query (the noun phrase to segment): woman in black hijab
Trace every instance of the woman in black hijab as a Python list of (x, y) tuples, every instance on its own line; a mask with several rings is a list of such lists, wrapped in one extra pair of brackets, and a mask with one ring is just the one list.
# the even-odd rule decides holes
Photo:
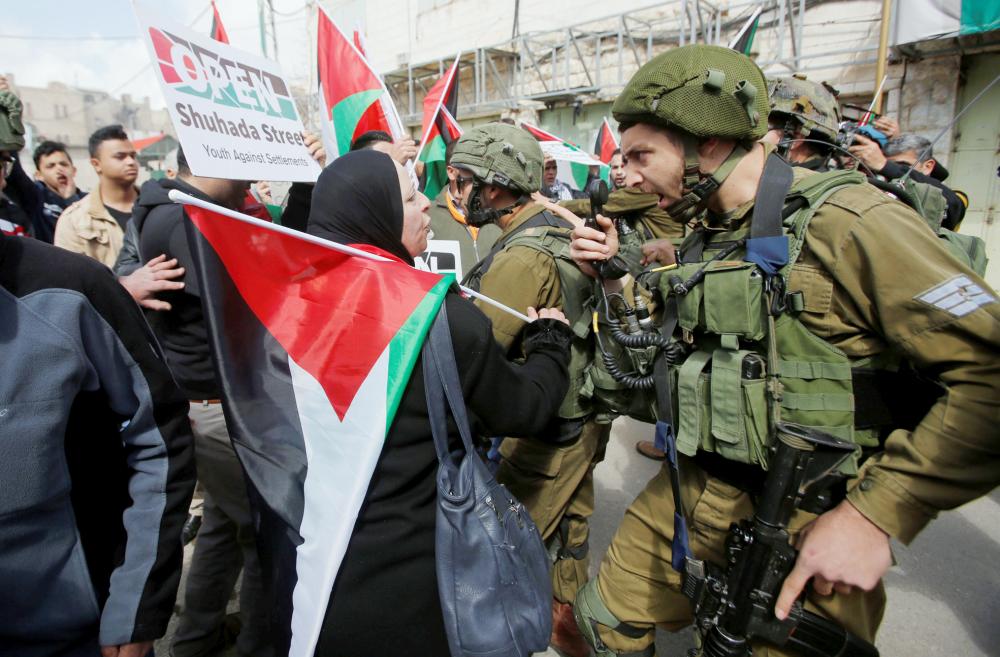
[[(421, 360), (417, 361), (405, 390), (363, 504), (327, 608), (323, 629), (315, 653), (316, 657), (447, 657), (449, 653), (438, 595), (434, 556), (437, 460), (426, 407)], [(456, 293), (449, 293), (445, 301), (463, 390), (474, 432), (480, 435), (537, 436), (555, 414), (567, 389), (570, 331), (560, 312), (543, 309), (524, 332), (525, 361), (521, 366), (510, 363), (492, 337), (491, 323), (474, 305)], [(426, 249), (429, 222), (427, 198), (416, 190), (405, 170), (387, 155), (374, 151), (356, 151), (340, 157), (324, 170), (314, 188), (308, 233), (408, 262)], [(449, 436), (454, 448), (461, 444), (457, 429)]]

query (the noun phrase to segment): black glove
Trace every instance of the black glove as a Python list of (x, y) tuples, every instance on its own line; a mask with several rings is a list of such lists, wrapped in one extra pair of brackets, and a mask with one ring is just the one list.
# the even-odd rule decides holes
[(573, 334), (569, 326), (560, 320), (545, 318), (532, 321), (525, 329), (523, 337), (523, 348), (525, 355), (529, 355), (537, 349), (545, 347), (552, 347), (568, 353)]

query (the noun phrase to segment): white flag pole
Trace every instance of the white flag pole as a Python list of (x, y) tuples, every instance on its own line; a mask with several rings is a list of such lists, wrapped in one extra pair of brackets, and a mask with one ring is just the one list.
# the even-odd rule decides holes
[[(169, 198), (175, 203), (195, 206), (254, 226), (283, 234), (345, 254), (379, 262), (395, 262), (387, 258), (293, 229), (259, 219), (200, 199), (175, 189), (168, 192)], [(480, 293), (460, 285), (460, 289), (466, 294), (510, 314), (527, 323), (533, 321), (524, 314), (517, 311), (510, 307)]]

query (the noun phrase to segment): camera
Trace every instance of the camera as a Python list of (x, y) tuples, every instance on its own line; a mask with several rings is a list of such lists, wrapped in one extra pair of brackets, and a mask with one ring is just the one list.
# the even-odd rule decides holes
[(845, 149), (854, 144), (856, 135), (860, 134), (876, 142), (884, 150), (888, 141), (888, 137), (870, 124), (861, 126), (857, 122), (851, 121), (845, 121), (840, 124), (837, 139), (837, 145)]

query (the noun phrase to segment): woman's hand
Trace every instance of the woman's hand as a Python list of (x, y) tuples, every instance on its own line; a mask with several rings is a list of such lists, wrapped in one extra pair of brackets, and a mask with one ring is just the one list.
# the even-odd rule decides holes
[(536, 311), (532, 306), (527, 309), (527, 316), (533, 321), (540, 319), (554, 319), (563, 323), (569, 325), (568, 320), (559, 308), (542, 308)]

